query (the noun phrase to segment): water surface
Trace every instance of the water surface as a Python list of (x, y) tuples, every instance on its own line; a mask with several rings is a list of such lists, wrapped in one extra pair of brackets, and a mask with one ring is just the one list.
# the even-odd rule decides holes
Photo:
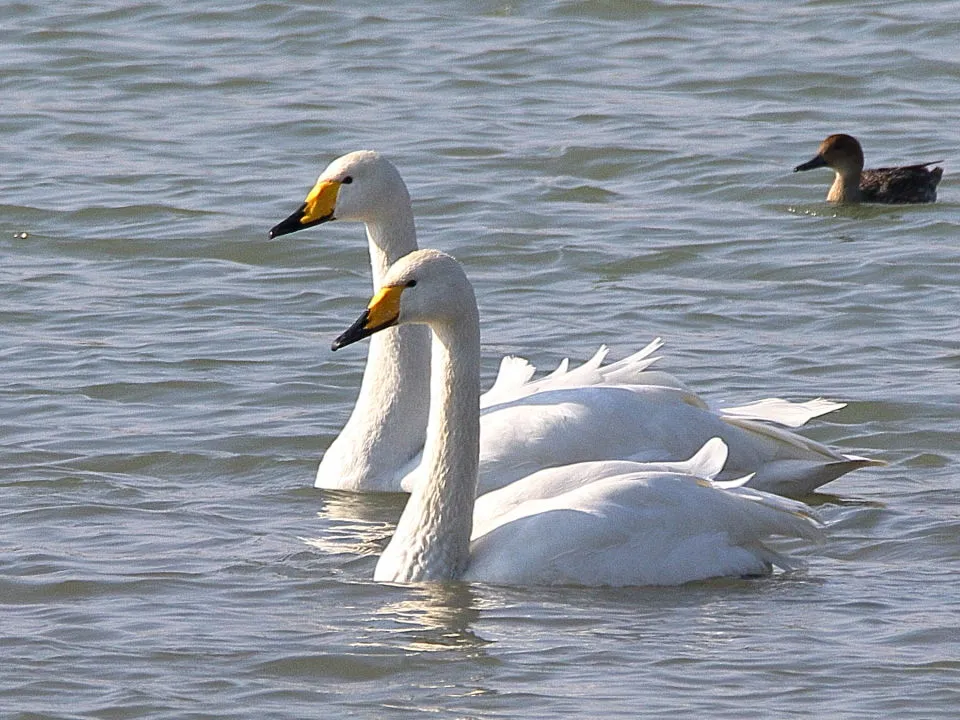
[[(0, 88), (4, 102), (0, 209), (2, 524), (0, 539), (0, 706), (10, 718), (597, 717), (954, 717), (960, 700), (960, 607), (955, 578), (960, 565), (960, 288), (957, 112), (960, 105), (959, 23), (952, 2), (852, 4), (831, 0), (776, 6), (744, 0), (736, 3), (578, 2), (316, 6), (245, 1), (184, 10), (153, 3), (9, 3), (0, 10)], [(327, 347), (365, 305), (371, 285), (361, 227), (336, 223), (271, 242), (265, 232), (295, 208), (327, 161), (360, 147), (378, 149), (398, 164), (414, 199), (421, 244), (453, 252), (465, 265), (480, 298), (487, 382), (504, 352), (517, 352), (547, 370), (565, 357), (584, 360), (603, 342), (620, 358), (660, 334), (668, 341), (661, 362), (717, 407), (769, 397), (829, 397), (849, 404), (804, 430), (809, 437), (890, 463), (843, 477), (811, 500), (831, 525), (826, 545), (786, 547), (809, 564), (803, 572), (757, 581), (720, 581), (668, 589), (508, 589), (477, 585), (400, 588), (372, 584), (373, 565), (402, 507), (402, 498), (326, 493), (311, 488), (317, 460), (349, 415), (366, 355), (361, 345), (332, 355)], [(870, 165), (942, 160), (946, 175), (934, 206), (835, 208), (824, 203), (829, 172), (791, 173), (828, 133), (860, 136)]]

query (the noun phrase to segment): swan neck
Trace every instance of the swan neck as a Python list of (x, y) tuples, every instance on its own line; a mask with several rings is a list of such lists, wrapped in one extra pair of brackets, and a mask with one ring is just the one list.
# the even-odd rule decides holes
[(400, 258), (418, 249), (415, 225), (412, 209), (408, 198), (404, 201), (397, 201), (393, 206), (378, 213), (376, 217), (368, 218), (365, 222), (371, 264), (373, 285), (376, 291), (381, 287), (388, 269)]
[[(371, 337), (367, 360), (356, 404), (344, 428), (325, 453), (317, 472), (316, 487), (357, 490), (399, 491), (405, 465), (421, 450), (427, 422), (430, 369), (430, 331), (425, 325), (411, 325), (386, 330)], [(390, 265), (397, 259), (417, 248), (415, 228), (409, 198), (405, 193), (387, 210), (365, 220), (374, 288), (378, 289)]]
[(397, 530), (377, 567), (376, 580), (411, 582), (458, 579), (464, 572), (468, 564), (479, 455), (480, 340), (475, 301), (472, 316), (459, 318), (457, 322), (431, 325), (433, 332), (431, 365), (430, 406), (421, 477), (398, 523)]

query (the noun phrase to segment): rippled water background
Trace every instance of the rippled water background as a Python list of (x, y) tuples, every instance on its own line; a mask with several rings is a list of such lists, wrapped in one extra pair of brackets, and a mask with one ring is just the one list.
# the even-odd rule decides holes
[[(9, 2), (0, 7), (0, 254), (0, 448), (0, 715), (5, 718), (620, 717), (955, 717), (960, 701), (960, 168), (960, 24), (954, 2), (638, 3), (609, 0), (535, 3), (209, 3), (204, 10), (150, 2)], [(454, 252), (474, 279), (481, 304), (488, 380), (502, 354), (516, 351), (546, 369), (567, 355), (581, 361), (605, 341), (619, 358), (659, 334), (667, 340), (662, 363), (716, 405), (768, 397), (830, 397), (850, 404), (804, 430), (813, 437), (890, 463), (843, 477), (812, 500), (832, 526), (827, 544), (793, 551), (809, 561), (800, 575), (662, 589), (508, 589), (474, 585), (404, 589), (371, 583), (374, 560), (402, 507), (402, 498), (325, 493), (311, 488), (317, 460), (349, 414), (365, 356), (362, 346), (331, 355), (328, 342), (356, 317), (371, 291), (362, 227), (336, 223), (270, 242), (266, 230), (294, 209), (328, 160), (360, 147), (379, 149), (396, 161), (413, 194), (421, 243)], [(935, 206), (837, 209), (824, 204), (829, 172), (791, 173), (826, 135), (841, 130), (861, 137), (870, 165), (943, 159), (946, 174)]]

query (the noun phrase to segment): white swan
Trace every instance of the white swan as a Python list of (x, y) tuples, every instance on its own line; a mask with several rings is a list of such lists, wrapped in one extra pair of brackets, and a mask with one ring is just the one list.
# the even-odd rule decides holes
[(423, 479), (413, 490), (391, 540), (376, 565), (375, 581), (405, 583), (459, 579), (503, 584), (672, 585), (711, 577), (768, 574), (774, 565), (791, 568), (791, 561), (762, 544), (771, 534), (819, 539), (818, 526), (805, 504), (747, 489), (725, 490), (684, 470), (716, 475), (724, 461), (724, 443), (713, 439), (688, 465), (635, 472), (629, 462), (582, 464), (548, 469), (480, 498), (474, 510), (480, 450), (480, 340), (478, 312), (472, 287), (456, 260), (438, 251), (422, 249), (396, 262), (361, 318), (334, 342), (334, 350), (397, 324), (425, 323), (433, 332), (429, 419), (424, 452)]
[[(708, 438), (720, 435), (731, 448), (726, 477), (755, 473), (750, 486), (786, 495), (801, 496), (849, 471), (874, 462), (862, 458), (840, 454), (823, 445), (756, 421), (763, 420), (791, 428), (844, 405), (823, 400), (797, 403), (774, 399), (715, 413), (671, 375), (646, 370), (661, 342), (657, 340), (626, 359), (603, 367), (605, 348), (583, 366), (569, 370), (565, 362), (553, 375), (528, 383), (535, 369), (523, 359), (505, 358), (495, 384), (483, 398), (479, 492), (486, 492), (543, 467), (601, 459), (678, 460), (691, 456)], [(345, 427), (324, 454), (316, 475), (315, 487), (361, 491), (409, 491), (414, 483), (427, 422), (430, 342), (427, 328), (407, 325), (373, 336), (357, 402)], [(409, 193), (395, 166), (378, 153), (359, 150), (331, 162), (297, 211), (270, 231), (272, 238), (335, 219), (365, 222), (374, 286), (379, 288), (390, 264), (418, 248)]]

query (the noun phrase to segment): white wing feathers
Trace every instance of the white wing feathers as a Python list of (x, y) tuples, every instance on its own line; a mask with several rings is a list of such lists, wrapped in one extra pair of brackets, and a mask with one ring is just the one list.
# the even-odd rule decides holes
[[(605, 476), (553, 496), (543, 489), (541, 496), (514, 504), (496, 502), (501, 490), (478, 500), (471, 546), (471, 562), (465, 577), (506, 584), (667, 585), (722, 575), (766, 574), (773, 565), (791, 570), (796, 564), (762, 544), (771, 535), (822, 540), (821, 524), (804, 504), (743, 488), (722, 491), (706, 479), (674, 471), (645, 470)], [(711, 467), (724, 453), (722, 443), (710, 442), (693, 460)], [(573, 466), (555, 470), (575, 474), (582, 471)], [(565, 483), (553, 482), (554, 489)]]
[[(502, 359), (497, 376), (492, 387), (481, 396), (480, 406), (484, 409), (500, 403), (513, 401), (542, 390), (608, 384), (650, 384), (645, 370), (660, 358), (650, 356), (664, 345), (662, 339), (656, 338), (639, 351), (607, 366), (602, 365), (609, 351), (608, 346), (601, 346), (592, 358), (575, 368), (569, 370), (569, 359), (564, 359), (553, 372), (538, 380), (530, 381), (537, 368), (524, 358), (508, 355)], [(656, 373), (665, 377), (672, 377), (665, 373)]]
[(729, 408), (723, 408), (719, 411), (724, 417), (771, 422), (789, 428), (799, 428), (814, 418), (843, 408), (847, 404), (834, 402), (820, 398), (800, 403), (796, 403), (779, 398), (768, 398), (750, 404)]

